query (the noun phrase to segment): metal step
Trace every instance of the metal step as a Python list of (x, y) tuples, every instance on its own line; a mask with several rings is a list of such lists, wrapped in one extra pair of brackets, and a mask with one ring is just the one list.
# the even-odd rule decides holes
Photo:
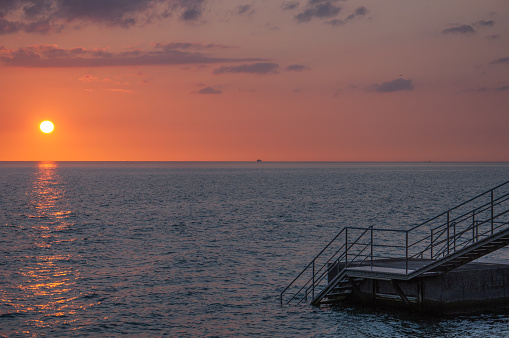
[(347, 289), (349, 290), (344, 290), (341, 292), (333, 292), (333, 291), (327, 294), (327, 298), (339, 296), (343, 296), (351, 294), (354, 291), (351, 289)]
[[(496, 233), (480, 241), (476, 242), (440, 259), (433, 263), (434, 267), (427, 271), (432, 271), (441, 273), (445, 273), (497, 250), (509, 244), (509, 238), (506, 233), (509, 232), (509, 229), (505, 229), (500, 233)], [(449, 257), (456, 255), (458, 256), (451, 259), (452, 258)], [(441, 260), (443, 263), (439, 264)]]
[[(379, 299), (384, 300), (384, 299), (388, 300), (399, 301), (403, 302), (403, 301), (399, 295), (395, 294), (388, 294), (376, 293), (375, 295), (376, 299)], [(414, 296), (409, 296), (407, 295), (406, 297), (409, 302), (412, 303), (416, 303), (418, 302), (418, 298)]]

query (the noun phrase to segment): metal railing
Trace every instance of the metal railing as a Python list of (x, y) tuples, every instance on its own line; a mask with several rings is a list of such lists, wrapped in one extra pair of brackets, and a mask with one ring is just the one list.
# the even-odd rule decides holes
[(397, 229), (386, 229), (370, 227), (344, 227), (311, 261), (280, 294), (281, 304), (294, 302), (301, 303), (309, 298), (314, 299), (316, 294), (327, 286), (332, 277), (340, 273), (343, 269), (357, 267), (373, 267), (374, 262), (390, 259), (405, 259), (404, 271), (406, 275), (413, 271), (409, 269), (409, 262), (416, 259), (428, 260), (432, 263), (479, 241), (509, 228), (509, 181), (507, 181), (407, 230)]

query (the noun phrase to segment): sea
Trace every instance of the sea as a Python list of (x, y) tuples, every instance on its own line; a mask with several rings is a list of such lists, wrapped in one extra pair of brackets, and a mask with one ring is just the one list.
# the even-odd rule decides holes
[[(357, 163), (335, 162), (0, 162), (0, 337), (118, 337), (412, 337), (509, 337), (509, 311), (500, 309), (465, 315), (436, 316), (360, 307), (318, 308), (307, 304), (280, 306), (280, 292), (344, 226), (370, 226), (407, 229), (493, 187), (509, 180), (509, 163)], [(498, 259), (509, 259), (509, 255), (500, 252)]]

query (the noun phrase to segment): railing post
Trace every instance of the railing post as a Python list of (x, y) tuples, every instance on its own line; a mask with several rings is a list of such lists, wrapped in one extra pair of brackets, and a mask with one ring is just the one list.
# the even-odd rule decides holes
[(312, 298), (314, 301), (315, 297), (314, 295), (315, 287), (315, 260), (313, 260), (312, 269), (313, 276), (312, 277)]
[(450, 215), (448, 210), (447, 213), (447, 253), (449, 256), (450, 239), (450, 228), (449, 230), (450, 222)]
[(406, 274), (408, 274), (408, 249), (409, 251), (408, 244), (408, 231), (406, 231)]
[(371, 239), (370, 244), (371, 242), (371, 271), (373, 268), (373, 226), (370, 226), (371, 232)]
[(478, 228), (479, 230), (479, 221), (476, 221), (476, 232), (475, 237), (476, 235), (476, 241), (479, 241), (479, 233)]
[(493, 220), (494, 214), (494, 197), (493, 188), (491, 191), (491, 233), (493, 236), (494, 228), (494, 218)]
[(472, 213), (472, 243), (475, 243), (475, 209)]
[(345, 228), (345, 269), (348, 265), (348, 228)]
[(431, 229), (430, 242), (430, 259), (433, 260), (433, 243), (434, 245), (433, 240), (433, 229)]
[(452, 223), (453, 227), (453, 252), (457, 251), (456, 250), (456, 222), (454, 222)]

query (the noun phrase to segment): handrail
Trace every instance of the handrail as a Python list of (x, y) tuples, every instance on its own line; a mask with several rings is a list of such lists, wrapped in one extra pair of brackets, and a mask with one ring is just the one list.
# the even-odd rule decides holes
[[(509, 207), (501, 211), (500, 207), (509, 201), (509, 192), (504, 191), (500, 194), (501, 189), (505, 186), (509, 188), (508, 180), (442, 213), (408, 229), (391, 229), (370, 227), (348, 226), (343, 227), (336, 235), (283, 290), (280, 295), (281, 306), (284, 302), (284, 295), (290, 292), (290, 287), (297, 292), (292, 291), (289, 303), (296, 299), (301, 303), (311, 294), (314, 300), (315, 292), (322, 293), (326, 285), (326, 277), (332, 278), (333, 269), (337, 269), (337, 275), (343, 270), (353, 266), (373, 266), (374, 258), (400, 258), (403, 249), (406, 268), (404, 274), (409, 275), (408, 265), (410, 259), (429, 257), (433, 261), (444, 258), (453, 253), (492, 235), (497, 231), (504, 231), (509, 224), (509, 220), (499, 219), (509, 212)], [(382, 243), (378, 237), (387, 238), (386, 233), (392, 233), (396, 236), (400, 236), (404, 244)], [(400, 253), (400, 256), (394, 257), (394, 250)], [(422, 231), (427, 224), (428, 234)], [(375, 250), (381, 254), (375, 254)]]
[[(494, 203), (488, 202), (474, 209), (464, 213), (461, 215), (449, 221), (452, 222), (458, 222), (457, 220), (468, 215), (473, 212), (480, 213), (489, 210), (493, 204), (493, 206), (496, 206), (507, 200), (508, 199), (506, 199), (496, 203)], [(509, 196), (509, 193), (499, 197), (495, 200), (493, 202), (500, 200), (505, 197)], [(444, 223), (430, 230), (435, 230), (446, 225), (448, 223)]]
[(286, 292), (300, 277), (315, 261), (337, 238), (345, 231), (345, 228), (343, 228), (324, 248), (320, 253), (316, 255), (314, 259), (304, 268), (298, 276), (294, 278), (294, 279), (281, 293), (281, 303), (282, 301), (282, 297), (285, 291)]
[(415, 226), (407, 231), (411, 231), (418, 228), (423, 225), (435, 219), (447, 214), (447, 213), (460, 207), (467, 204), (468, 203), (493, 191), (507, 184), (509, 184), (509, 181), (505, 182), (474, 197), (440, 214), (426, 221)]

